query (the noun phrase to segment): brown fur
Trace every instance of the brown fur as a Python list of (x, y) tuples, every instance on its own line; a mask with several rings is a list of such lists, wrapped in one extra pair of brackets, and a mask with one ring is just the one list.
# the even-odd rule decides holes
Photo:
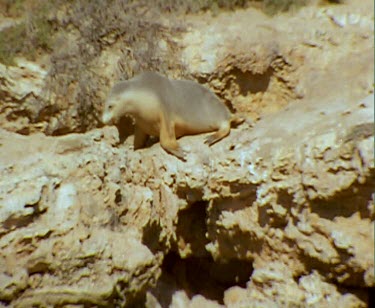
[(243, 120), (233, 116), (215, 94), (208, 89), (195, 82), (186, 80), (171, 80), (157, 73), (145, 72), (129, 80), (117, 83), (112, 89), (106, 101), (103, 117), (103, 124), (117, 122), (121, 116), (130, 115), (135, 119), (134, 149), (143, 147), (149, 135), (159, 137), (161, 146), (168, 152), (184, 160), (186, 154), (180, 147), (176, 139), (178, 137), (215, 131), (215, 133), (206, 138), (205, 143), (212, 145), (229, 134), (232, 121), (239, 123)]

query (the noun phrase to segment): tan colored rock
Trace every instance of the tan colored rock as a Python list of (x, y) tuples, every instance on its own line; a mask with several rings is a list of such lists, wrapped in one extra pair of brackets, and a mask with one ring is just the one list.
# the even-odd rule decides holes
[[(235, 130), (228, 139), (210, 148), (201, 149), (200, 136), (182, 138), (181, 145), (190, 147), (188, 161), (184, 163), (163, 152), (159, 144), (135, 152), (126, 144), (117, 149), (116, 130), (112, 127), (82, 135), (72, 135), (64, 137), (48, 137), (37, 135), (26, 137), (1, 130), (1, 172), (2, 236), (0, 240), (3, 271), (1, 299), (9, 300), (22, 291), (17, 301), (21, 306), (42, 303), (66, 303), (89, 298), (93, 304), (104, 303), (115, 288), (121, 288), (121, 281), (127, 281), (129, 298), (148, 287), (159, 276), (162, 257), (160, 247), (168, 247), (173, 239), (180, 209), (192, 207), (198, 197), (209, 202), (206, 212), (206, 250), (217, 259), (225, 260), (238, 259), (248, 260), (255, 268), (250, 280), (255, 284), (282, 283), (289, 286), (293, 278), (315, 270), (323, 279), (348, 287), (373, 286), (373, 214), (367, 206), (373, 163), (372, 133), (367, 128), (373, 120), (373, 96), (358, 102), (333, 105), (320, 102), (307, 116), (302, 104), (261, 121), (251, 131), (246, 127)], [(284, 124), (289, 115), (305, 121), (306, 129), (301, 123), (298, 133)], [(285, 280), (285, 272), (273, 268), (266, 270), (268, 262), (273, 262), (275, 254), (279, 255), (278, 268), (286, 267), (290, 280)], [(144, 231), (153, 225), (158, 226), (159, 231), (146, 241)], [(322, 175), (322, 171), (328, 173), (329, 182), (319, 181), (305, 182)], [(325, 108), (324, 128), (320, 129), (321, 116), (318, 108)], [(338, 121), (343, 125), (342, 132), (333, 133)], [(331, 131), (335, 137), (321, 138), (325, 131)], [(345, 164), (334, 173), (330, 173), (332, 162), (336, 167)], [(332, 149), (329, 160), (325, 160), (327, 149)], [(180, 229), (180, 236), (193, 230)], [(357, 160), (355, 153), (361, 153), (361, 165)], [(342, 115), (341, 111), (350, 109), (350, 115)], [(228, 301), (235, 301), (233, 295), (227, 295)], [(190, 189), (196, 196), (187, 198)], [(234, 141), (236, 145), (234, 150), (228, 151)], [(27, 289), (25, 279), (34, 289)], [(347, 117), (347, 121), (341, 122), (341, 117)], [(70, 280), (68, 288), (64, 279)], [(359, 303), (354, 294), (352, 300)], [(138, 276), (147, 269), (146, 275)], [(195, 248), (189, 253), (194, 256)], [(310, 168), (304, 167), (308, 161)]]
[[(260, 10), (250, 9), (222, 14), (211, 20), (208, 13), (203, 17), (197, 16), (182, 40), (183, 49), (182, 58), (190, 72), (204, 80), (237, 111), (249, 114), (254, 120), (279, 111), (294, 99), (325, 96), (339, 84), (345, 75), (357, 75), (354, 86), (349, 87), (343, 84), (341, 90), (356, 99), (362, 97), (372, 89), (373, 69), (369, 63), (373, 63), (373, 41), (369, 39), (373, 34), (373, 1), (364, 1), (359, 5), (353, 1), (347, 1), (346, 5), (340, 5), (325, 7), (306, 6), (295, 14), (281, 14), (269, 19)], [(346, 23), (343, 29), (336, 24)], [(324, 75), (327, 81), (321, 83)]]
[[(186, 163), (164, 152), (158, 142), (134, 152), (131, 136), (123, 142), (115, 127), (97, 128), (85, 133), (51, 137), (36, 132), (40, 131), (52, 133), (62, 127), (74, 132), (77, 122), (71, 105), (56, 117), (43, 113), (43, 93), (45, 67), (20, 59), (19, 66), (7, 68), (0, 66), (0, 229), (0, 304), (24, 307), (73, 305), (171, 307), (269, 307), (366, 307), (374, 282), (374, 163), (373, 24), (373, 1), (348, 1), (342, 5), (323, 7), (307, 7), (293, 14), (282, 14), (271, 19), (252, 8), (213, 16), (189, 16), (189, 32), (174, 41), (183, 47), (182, 58), (186, 66), (185, 74), (194, 76), (207, 83), (236, 110), (244, 112), (258, 120), (252, 128), (245, 124), (232, 131), (229, 137), (211, 147), (203, 145), (204, 135), (184, 137), (179, 142), (188, 153)], [(113, 78), (115, 65), (120, 53), (117, 45), (104, 51), (98, 60), (104, 78)], [(52, 94), (51, 101), (63, 106), (67, 101)], [(95, 95), (103, 96), (107, 92), (103, 85)], [(74, 93), (76, 85), (72, 83), (69, 94)], [(252, 29), (247, 36), (242, 29)], [(35, 124), (33, 117), (41, 113)]]
[[(320, 275), (315, 272), (300, 278), (297, 282), (288, 275), (288, 268), (285, 268), (283, 264), (271, 263), (268, 270), (263, 269), (261, 272), (255, 271), (252, 277), (254, 277), (245, 289), (237, 287), (232, 287), (225, 292), (224, 300), (226, 307), (279, 307), (279, 305), (297, 307), (333, 307), (337, 306), (352, 307), (367, 307), (358, 297), (351, 294), (342, 295), (334, 286), (325, 282)], [(260, 276), (264, 278), (259, 280)]]
[[(129, 226), (123, 230), (120, 223), (121, 209), (116, 205), (119, 188), (113, 190), (113, 185), (119, 181), (117, 174), (113, 172), (106, 173), (104, 166), (109, 165), (117, 155), (109, 143), (101, 141), (102, 136), (109, 136), (114, 130), (110, 128), (103, 131), (95, 131), (87, 135), (73, 135), (61, 138), (46, 137), (39, 135), (25, 137), (1, 130), (1, 147), (7, 147), (6, 153), (2, 151), (0, 167), (3, 175), (0, 182), (1, 192), (1, 237), (2, 283), (0, 295), (1, 300), (14, 300), (18, 298), (14, 304), (25, 307), (33, 305), (53, 305), (75, 303), (83, 301), (102, 305), (122, 284), (130, 282), (127, 296), (124, 292), (123, 302), (128, 302), (138, 287), (142, 288), (158, 276), (160, 261), (142, 242), (141, 229)], [(117, 164), (123, 164), (125, 157), (115, 159)], [(36, 153), (31, 148), (39, 145), (39, 149)], [(148, 274), (142, 274), (142, 268), (148, 269)], [(99, 158), (98, 153), (107, 153)], [(23, 146), (24, 152), (18, 151)], [(111, 197), (105, 201), (107, 194)], [(25, 151), (29, 145), (30, 151)]]

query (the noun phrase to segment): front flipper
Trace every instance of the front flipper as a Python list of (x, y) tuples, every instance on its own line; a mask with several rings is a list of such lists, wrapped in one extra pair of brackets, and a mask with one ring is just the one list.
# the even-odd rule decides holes
[(230, 122), (228, 121), (226, 121), (222, 123), (218, 131), (211, 135), (206, 138), (204, 143), (209, 145), (210, 146), (219, 141), (225, 137), (230, 133)]
[(134, 133), (134, 150), (136, 150), (144, 147), (146, 143), (148, 136), (141, 128), (136, 125), (135, 124)]
[(186, 158), (185, 158), (187, 153), (180, 147), (176, 139), (175, 132), (175, 123), (163, 112), (161, 112), (160, 117), (160, 143), (164, 150), (180, 159), (186, 162)]

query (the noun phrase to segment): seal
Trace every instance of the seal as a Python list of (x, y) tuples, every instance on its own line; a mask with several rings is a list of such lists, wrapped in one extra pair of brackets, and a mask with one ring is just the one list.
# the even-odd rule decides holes
[(185, 160), (186, 152), (178, 145), (177, 138), (183, 136), (211, 132), (216, 132), (205, 139), (205, 143), (211, 146), (225, 137), (230, 133), (231, 123), (240, 124), (245, 120), (230, 113), (228, 109), (212, 91), (196, 82), (188, 80), (172, 80), (154, 72), (144, 72), (126, 81), (119, 82), (113, 86), (106, 100), (102, 120), (103, 124), (115, 124), (122, 116), (131, 116), (135, 119), (134, 150), (144, 147), (149, 135), (159, 137), (160, 143), (163, 149), (181, 159)]

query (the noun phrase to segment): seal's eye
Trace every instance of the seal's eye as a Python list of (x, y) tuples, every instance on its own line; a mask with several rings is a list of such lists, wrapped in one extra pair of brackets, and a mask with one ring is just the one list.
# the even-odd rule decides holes
[(111, 111), (113, 107), (113, 105), (109, 105), (108, 108), (109, 111)]

